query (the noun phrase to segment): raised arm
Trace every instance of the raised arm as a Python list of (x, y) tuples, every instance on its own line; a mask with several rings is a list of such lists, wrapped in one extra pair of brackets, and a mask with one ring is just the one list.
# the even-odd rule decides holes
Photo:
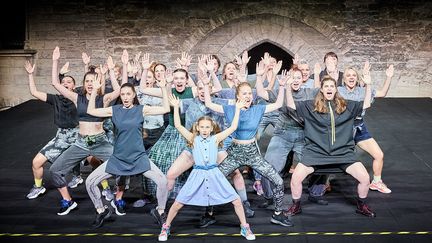
[(382, 88), (376, 92), (375, 97), (385, 97), (387, 94), (390, 87), (391, 81), (392, 78), (394, 73), (394, 69), (393, 65), (390, 65), (386, 71), (386, 79)]
[(214, 68), (214, 66), (216, 61), (210, 54), (207, 59), (206, 66), (207, 70), (210, 74), (210, 76), (213, 82), (212, 82), (213, 84), (211, 94), (219, 92), (223, 89), (222, 88), (220, 81), (216, 75)]
[(287, 78), (287, 71), (283, 69), (282, 76), (280, 79), (278, 77), (279, 89), (279, 90), (277, 98), (275, 103), (270, 104), (266, 105), (266, 108), (264, 113), (270, 112), (278, 109), (282, 107), (285, 93), (285, 86)]
[(28, 60), (25, 64), (25, 68), (29, 76), (29, 85), (30, 93), (36, 98), (42, 101), (46, 102), (47, 98), (47, 93), (42, 92), (38, 91), (34, 82), (33, 74), (35, 67), (35, 63), (33, 66)]
[(175, 127), (179, 132), (188, 142), (192, 142), (193, 140), (193, 134), (184, 127), (181, 123), (179, 111), (179, 103), (180, 103), (178, 98), (171, 94), (170, 93), (169, 100), (170, 104), (174, 107), (174, 123)]
[(219, 113), (224, 113), (223, 108), (222, 106), (217, 104), (213, 103), (210, 96), (209, 85), (208, 85), (209, 80), (208, 78), (205, 80), (203, 80), (204, 86), (205, 103), (206, 107), (207, 107), (212, 110)]
[(52, 74), (52, 84), (56, 90), (60, 92), (62, 95), (70, 100), (76, 105), (78, 96), (78, 94), (74, 92), (67, 89), (67, 88), (60, 84), (60, 82), (58, 74), (58, 64), (60, 56), (60, 51), (58, 46), (56, 46), (55, 50), (54, 48), (52, 59), (53, 59)]
[(314, 66), (314, 87), (316, 88), (320, 88), (321, 86), (321, 82), (320, 77), (321, 67), (319, 63), (316, 63)]
[(263, 85), (263, 78), (266, 74), (267, 69), (266, 68), (264, 63), (265, 62), (261, 60), (260, 62), (256, 64), (256, 85), (255, 85), (257, 93), (258, 96), (266, 100), (267, 101), (269, 100), (269, 96)]
[(244, 100), (240, 101), (241, 100), (237, 101), (236, 106), (235, 114), (233, 118), (233, 120), (230, 127), (223, 131), (217, 134), (216, 133), (216, 137), (217, 143), (218, 143), (226, 138), (236, 130), (238, 126), (239, 121), (240, 111), (245, 105), (246, 102)]
[(87, 113), (93, 116), (98, 117), (108, 117), (112, 116), (112, 107), (100, 108), (96, 108), (96, 98), (98, 93), (98, 89), (101, 87), (101, 83), (102, 75), (98, 74), (97, 74), (95, 79), (93, 81), (93, 87), (88, 106), (87, 111)]
[(84, 73), (87, 73), (89, 70), (89, 64), (91, 60), (90, 56), (86, 55), (88, 54), (84, 52), (82, 52), (82, 60), (84, 64)]
[(142, 90), (146, 88), (146, 82), (148, 71), (150, 67), (150, 62), (149, 53), (145, 53), (142, 58), (141, 62), (142, 70), (141, 78), (139, 87), (141, 91)]
[(366, 90), (364, 99), (363, 104), (363, 109), (366, 109), (370, 107), (372, 98), (371, 95), (372, 95), (371, 88), (371, 78), (369, 69), (365, 70), (363, 70), (363, 81), (366, 86)]
[(168, 94), (167, 90), (168, 88), (166, 82), (163, 80), (158, 83), (162, 93), (163, 98), (163, 102), (162, 106), (148, 106), (146, 105), (143, 110), (143, 114), (146, 115), (161, 115), (169, 112), (170, 110), (170, 108), (168, 98)]

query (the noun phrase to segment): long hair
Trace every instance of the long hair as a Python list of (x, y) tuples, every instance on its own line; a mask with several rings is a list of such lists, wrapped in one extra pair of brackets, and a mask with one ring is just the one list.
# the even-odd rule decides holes
[[(190, 130), (191, 133), (192, 131), (193, 136), (192, 140), (187, 142), (187, 145), (192, 148), (193, 148), (194, 144), (194, 140), (197, 135), (199, 134), (198, 129), (199, 122), (205, 120), (210, 121), (212, 126), (212, 130), (211, 135), (213, 135), (219, 133), (221, 130), (217, 123), (209, 116), (202, 116), (195, 122)], [(223, 141), (220, 141), (218, 145), (218, 147), (222, 147), (223, 145)]]
[(226, 76), (225, 71), (228, 65), (230, 64), (234, 65), (235, 69), (238, 70), (238, 66), (235, 62), (231, 61), (232, 62), (228, 62), (224, 64), (222, 71), (222, 79), (225, 80), (226, 80)]
[[(339, 93), (337, 89), (337, 85), (335, 80), (331, 77), (327, 75), (326, 74), (321, 82), (321, 89), (326, 81), (330, 81), (333, 82), (336, 88), (336, 92), (334, 98), (334, 102), (336, 106), (336, 113), (339, 114), (343, 113), (346, 109), (346, 101)], [(314, 103), (315, 107), (314, 111), (316, 111), (319, 113), (326, 113), (330, 112), (326, 104), (326, 100), (322, 92), (323, 91), (319, 91), (315, 98), (315, 102)]]
[[(97, 76), (97, 74), (94, 69), (91, 69), (91, 70), (85, 73), (82, 83), (83, 85), (82, 94), (85, 95), (87, 94), (87, 92), (85, 88), (85, 82), (88, 75), (94, 75), (95, 80)], [(98, 94), (99, 96), (102, 95), (102, 92), (100, 88), (98, 91)], [(103, 76), (102, 78), (104, 78)]]
[(129, 87), (135, 95), (134, 98), (133, 103), (134, 105), (138, 105), (139, 103), (135, 89), (133, 85), (134, 84), (129, 83), (125, 83), (121, 86), (120, 90), (124, 88), (125, 87)]

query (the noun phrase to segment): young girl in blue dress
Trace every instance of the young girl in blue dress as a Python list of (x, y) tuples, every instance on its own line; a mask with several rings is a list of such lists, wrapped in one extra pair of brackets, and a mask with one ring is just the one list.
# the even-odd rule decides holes
[(242, 204), (239, 196), (226, 178), (218, 168), (217, 159), (218, 147), (222, 147), (222, 141), (237, 129), (239, 119), (240, 111), (245, 105), (245, 101), (239, 101), (236, 103), (235, 114), (231, 126), (222, 132), (219, 132), (219, 128), (215, 121), (211, 118), (207, 116), (201, 117), (193, 126), (191, 132), (181, 125), (179, 111), (179, 101), (176, 97), (171, 95), (170, 100), (171, 105), (174, 106), (174, 123), (175, 127), (186, 140), (188, 144), (192, 149), (192, 154), (195, 162), (193, 169), (170, 209), (165, 224), (163, 224), (158, 240), (161, 241), (166, 241), (170, 233), (170, 229), (171, 223), (178, 212), (184, 205), (206, 206), (223, 204), (232, 202), (241, 224), (241, 229), (240, 234), (248, 240), (255, 240), (255, 236), (247, 223)]

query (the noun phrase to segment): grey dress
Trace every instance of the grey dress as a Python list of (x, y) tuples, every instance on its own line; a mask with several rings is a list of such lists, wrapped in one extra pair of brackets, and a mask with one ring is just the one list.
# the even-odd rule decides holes
[[(331, 105), (332, 108), (329, 113), (319, 113), (314, 110), (314, 100), (309, 100), (305, 101), (295, 101), (297, 114), (304, 119), (305, 129), (305, 140), (306, 144), (304, 149), (302, 163), (308, 166), (321, 165), (351, 163), (358, 161), (355, 156), (355, 146), (352, 129), (355, 117), (361, 114), (363, 109), (363, 102), (346, 100), (347, 103), (346, 110), (340, 114), (336, 114), (335, 104), (332, 102), (327, 102), (327, 106)], [(334, 114), (334, 124), (332, 125), (330, 112)]]
[(112, 155), (107, 162), (106, 172), (115, 175), (134, 175), (143, 173), (150, 169), (150, 164), (148, 156), (143, 145), (142, 132), (142, 126), (144, 121), (143, 112), (143, 105), (135, 105), (129, 109), (123, 107), (123, 105), (116, 105), (112, 107), (113, 113), (112, 118), (115, 128), (115, 135), (114, 150)]

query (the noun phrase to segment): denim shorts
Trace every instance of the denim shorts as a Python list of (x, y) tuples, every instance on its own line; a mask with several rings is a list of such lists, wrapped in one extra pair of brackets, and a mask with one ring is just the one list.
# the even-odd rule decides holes
[(372, 138), (372, 137), (367, 129), (367, 128), (364, 122), (362, 122), (362, 123), (354, 127), (354, 140), (356, 144), (359, 142)]

